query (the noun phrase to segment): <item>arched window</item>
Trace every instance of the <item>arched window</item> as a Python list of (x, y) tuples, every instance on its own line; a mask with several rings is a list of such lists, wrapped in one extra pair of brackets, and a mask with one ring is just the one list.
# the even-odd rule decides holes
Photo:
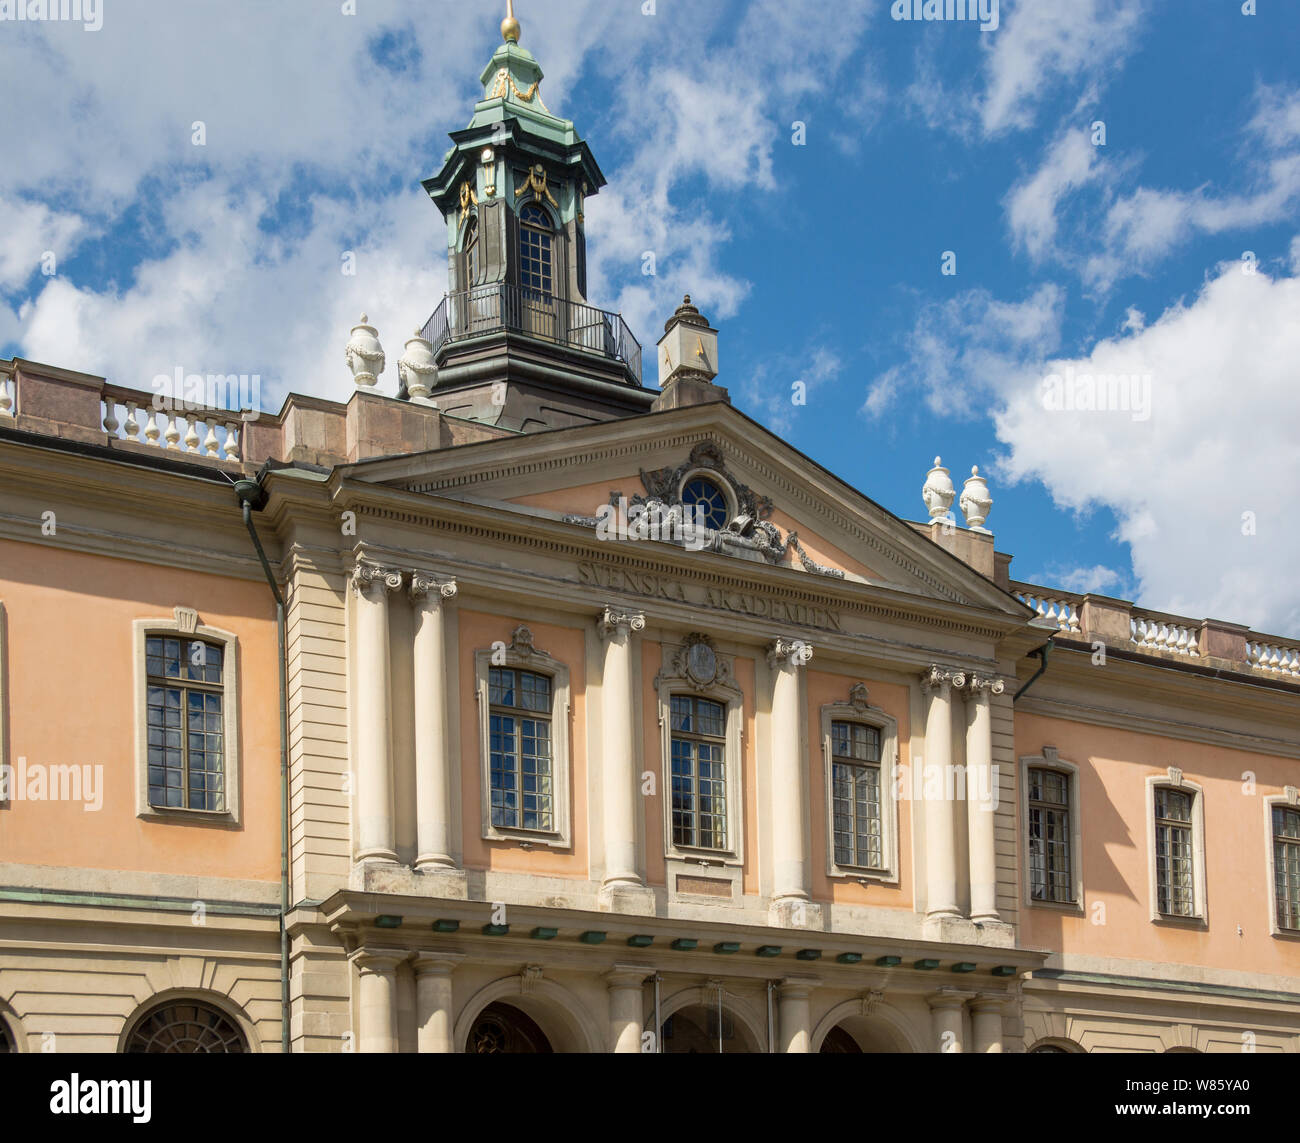
[(464, 261), (466, 272), (465, 287), (471, 287), (478, 284), (480, 276), (480, 262), (479, 230), (477, 218), (470, 218), (467, 223), (463, 244)]
[(544, 209), (535, 203), (529, 203), (523, 207), (520, 213), (521, 232), (520, 243), (520, 281), (526, 297), (550, 301), (553, 291), (553, 228), (550, 218)]
[(216, 1007), (199, 1001), (179, 1000), (162, 1004), (150, 1010), (137, 1023), (126, 1041), (124, 1051), (129, 1054), (242, 1054), (248, 1051), (243, 1035), (230, 1018)]

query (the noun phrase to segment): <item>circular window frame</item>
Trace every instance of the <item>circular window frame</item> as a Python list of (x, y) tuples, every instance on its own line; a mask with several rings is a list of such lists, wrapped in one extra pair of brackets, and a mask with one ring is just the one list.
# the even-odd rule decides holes
[(708, 468), (698, 467), (687, 472), (679, 482), (677, 490), (677, 500), (684, 512), (687, 508), (684, 499), (684, 491), (693, 480), (702, 479), (714, 487), (721, 493), (726, 509), (726, 519), (718, 531), (724, 531), (739, 514), (739, 506), (738, 499), (730, 483), (716, 471)]

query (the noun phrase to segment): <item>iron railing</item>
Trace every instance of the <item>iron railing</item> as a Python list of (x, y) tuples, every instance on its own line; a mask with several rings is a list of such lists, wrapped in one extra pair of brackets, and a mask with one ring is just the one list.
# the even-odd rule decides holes
[(495, 284), (449, 294), (423, 327), (420, 335), (431, 343), (435, 354), (447, 343), (504, 330), (590, 352), (622, 363), (637, 386), (642, 378), (641, 346), (619, 314), (507, 284)]

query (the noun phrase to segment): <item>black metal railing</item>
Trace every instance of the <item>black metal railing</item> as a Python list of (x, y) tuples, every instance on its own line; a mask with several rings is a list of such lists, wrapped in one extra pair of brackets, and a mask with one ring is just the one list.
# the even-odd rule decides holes
[(538, 291), (505, 284), (495, 284), (449, 294), (422, 328), (421, 335), (431, 343), (435, 354), (447, 343), (504, 330), (521, 333), (537, 339), (591, 352), (623, 364), (636, 384), (642, 383), (641, 346), (619, 314), (549, 296)]

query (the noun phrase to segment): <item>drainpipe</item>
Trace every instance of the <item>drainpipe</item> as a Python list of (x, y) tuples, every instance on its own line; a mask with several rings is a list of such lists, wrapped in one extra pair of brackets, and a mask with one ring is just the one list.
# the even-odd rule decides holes
[(257, 553), (276, 604), (278, 661), (281, 792), (281, 906), (280, 912), (281, 1048), (283, 1054), (290, 1054), (290, 983), (287, 921), (290, 904), (289, 865), (289, 789), (285, 604), (252, 520), (252, 512), (263, 508), (266, 498), (259, 481), (246, 479), (235, 482), (235, 492), (242, 506), (243, 519)]
[(655, 1047), (656, 1053), (662, 1053), (662, 1028), (661, 1005), (661, 976), (656, 972), (652, 978), (654, 991), (655, 1039)]
[(1053, 644), (1051, 638), (1035, 652), (1041, 659), (1041, 665), (1031, 678), (1021, 687), (1013, 697), (1013, 705), (1028, 691), (1047, 669), (1050, 650)]

